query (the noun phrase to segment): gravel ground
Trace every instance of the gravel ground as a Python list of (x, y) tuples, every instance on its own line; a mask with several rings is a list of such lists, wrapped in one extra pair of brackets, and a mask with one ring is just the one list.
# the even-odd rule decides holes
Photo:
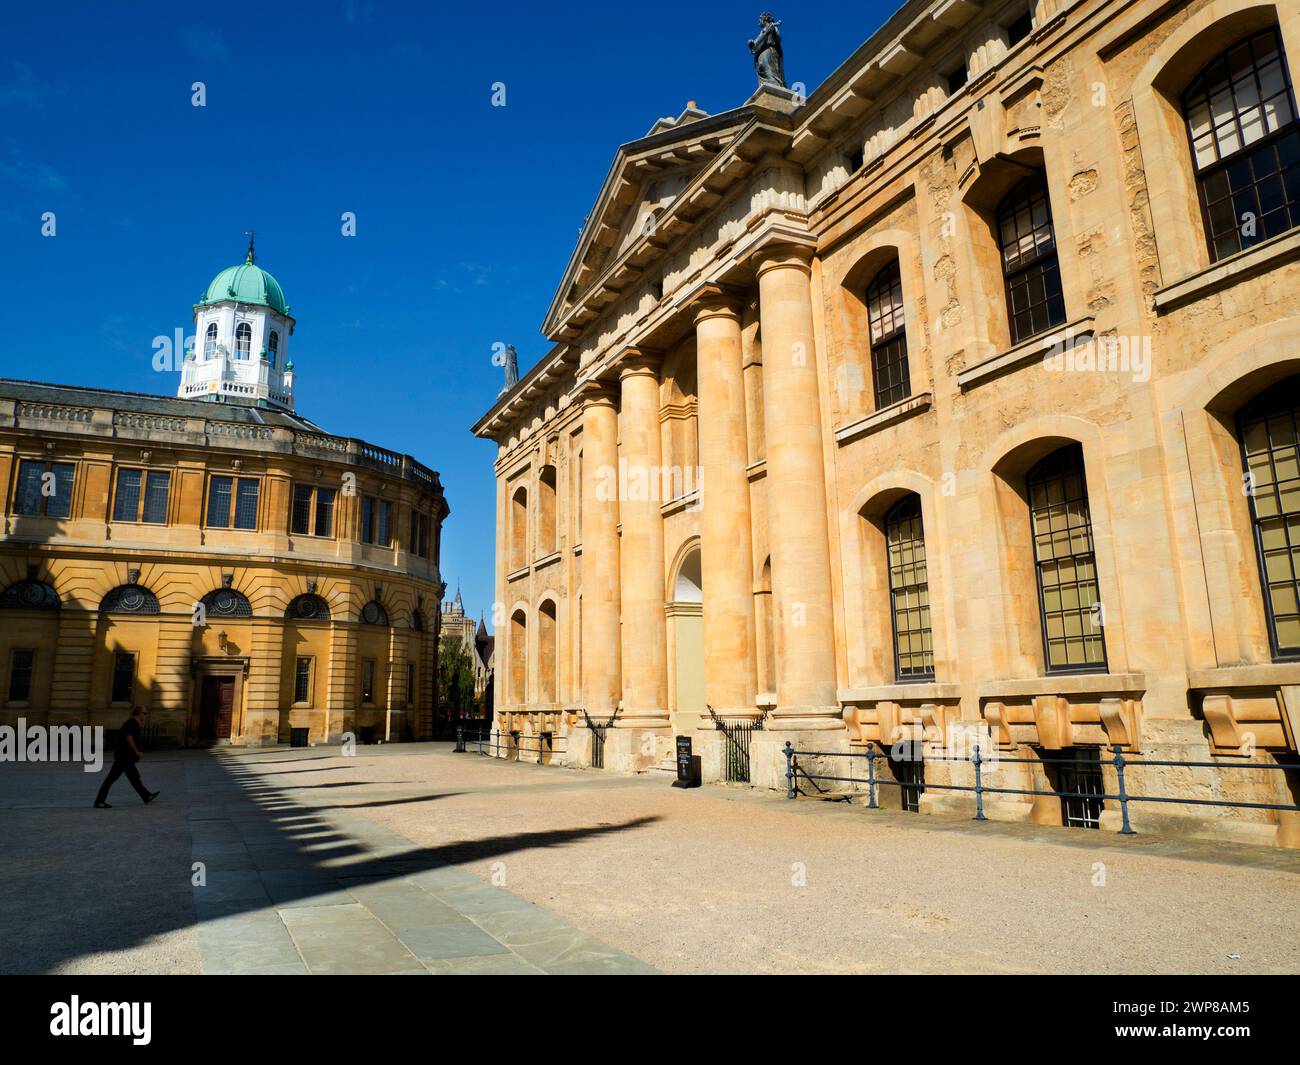
[[(1300, 856), (1249, 847), (1190, 841), (1121, 840), (1108, 833), (997, 824), (879, 811), (717, 786), (688, 791), (674, 789), (664, 776), (626, 778), (557, 768), (502, 764), (476, 755), (412, 754), (393, 746), (366, 765), (358, 759), (356, 777), (423, 778), (440, 800), (368, 806), (367, 815), (425, 847), (514, 835), (519, 848), (490, 859), (503, 862), (508, 890), (554, 910), (585, 930), (663, 970), (675, 972), (1300, 973)], [(490, 877), (491, 861), (471, 858), (465, 866)]]
[(348, 807), (506, 890), (548, 908), (611, 946), (667, 972), (1300, 973), (1300, 854), (1234, 845), (1138, 837), (887, 812), (719, 786), (681, 792), (663, 774), (633, 777), (498, 762), (438, 745), (394, 745), (340, 757), (334, 749), (160, 753), (141, 765), (147, 784), (164, 792), (158, 805), (142, 808), (124, 780), (115, 788), (112, 812), (89, 808), (98, 779), (69, 766), (0, 765), (0, 972), (196, 972), (200, 965), (189, 877), (190, 846), (185, 781), (187, 760), (215, 758), (233, 774), (228, 787), (261, 794), (270, 833), (314, 807)]

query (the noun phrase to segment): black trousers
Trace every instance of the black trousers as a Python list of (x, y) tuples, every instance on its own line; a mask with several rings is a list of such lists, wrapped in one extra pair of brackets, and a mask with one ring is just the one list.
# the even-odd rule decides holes
[(119, 776), (125, 775), (141, 799), (147, 802), (151, 793), (143, 785), (139, 772), (134, 763), (115, 760), (97, 795), (96, 803), (101, 803), (106, 801), (110, 789)]

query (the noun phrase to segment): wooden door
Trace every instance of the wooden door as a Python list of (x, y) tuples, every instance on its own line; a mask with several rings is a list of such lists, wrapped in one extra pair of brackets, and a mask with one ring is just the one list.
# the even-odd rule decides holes
[(234, 677), (205, 676), (202, 681), (199, 732), (200, 742), (211, 742), (231, 738), (233, 711)]

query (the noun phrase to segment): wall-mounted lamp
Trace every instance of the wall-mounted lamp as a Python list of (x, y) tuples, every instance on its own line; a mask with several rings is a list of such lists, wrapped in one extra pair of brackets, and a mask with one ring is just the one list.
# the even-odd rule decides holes
[(219, 647), (223, 653), (227, 652), (228, 646), (228, 637), (226, 632), (223, 630), (219, 632), (218, 637)]

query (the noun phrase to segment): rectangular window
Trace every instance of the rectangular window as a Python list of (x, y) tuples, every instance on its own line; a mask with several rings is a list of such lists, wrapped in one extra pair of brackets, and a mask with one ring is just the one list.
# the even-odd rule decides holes
[(167, 519), (167, 511), (170, 482), (170, 473), (166, 471), (148, 471), (146, 482), (146, 489), (141, 520), (146, 523), (157, 524), (165, 524)]
[(8, 700), (12, 702), (26, 702), (30, 699), (35, 654), (34, 650), (24, 649), (15, 649), (12, 654)]
[(361, 542), (374, 543), (373, 526), (375, 500), (370, 497), (363, 497), (362, 504), (361, 531)]
[(949, 96), (955, 95), (958, 92), (967, 84), (968, 78), (968, 73), (965, 62), (946, 75), (947, 91)]
[(66, 517), (70, 515), (72, 494), (74, 483), (75, 463), (48, 463), (37, 460), (22, 460), (19, 467), (18, 484), (14, 507), (14, 513), (27, 516)]
[(220, 528), (230, 527), (230, 506), (233, 483), (233, 479), (229, 477), (212, 476), (209, 482), (209, 487), (206, 526)]
[(377, 506), (377, 514), (378, 520), (377, 524), (376, 543), (381, 546), (389, 546), (391, 542), (390, 526), (391, 510), (391, 502), (380, 500)]
[(134, 522), (138, 519), (143, 475), (141, 470), (134, 469), (121, 469), (118, 473), (113, 513), (113, 520)]
[(335, 494), (334, 489), (328, 488), (318, 488), (316, 492), (315, 521), (315, 536), (328, 537), (332, 536), (332, 525)]
[(418, 701), (418, 693), (416, 685), (416, 668), (414, 664), (408, 663), (407, 670), (407, 690), (408, 706), (414, 707)]
[(366, 704), (373, 704), (375, 700), (375, 671), (376, 663), (374, 659), (363, 659), (362, 663), (361, 694), (361, 703)]
[(429, 558), (429, 534), (430, 520), (429, 516), (412, 509), (410, 519), (411, 528), (409, 550), (418, 557)]
[(1007, 24), (1005, 28), (1008, 38), (1008, 47), (1013, 47), (1029, 36), (1033, 28), (1032, 11), (1027, 10)]
[(116, 652), (114, 657), (111, 698), (112, 703), (133, 703), (135, 668), (135, 654), (128, 652)]
[(243, 530), (251, 530), (256, 529), (259, 482), (255, 479), (242, 479), (238, 480), (235, 506), (234, 527)]
[(308, 485), (295, 485), (293, 498), (291, 531), (295, 534), (305, 535), (309, 534), (311, 527), (311, 509), (313, 489)]
[(312, 657), (297, 657), (295, 664), (294, 704), (309, 704), (311, 701)]
[(170, 479), (169, 471), (145, 471), (137, 469), (119, 469), (114, 498), (113, 521), (140, 522), (165, 525)]

